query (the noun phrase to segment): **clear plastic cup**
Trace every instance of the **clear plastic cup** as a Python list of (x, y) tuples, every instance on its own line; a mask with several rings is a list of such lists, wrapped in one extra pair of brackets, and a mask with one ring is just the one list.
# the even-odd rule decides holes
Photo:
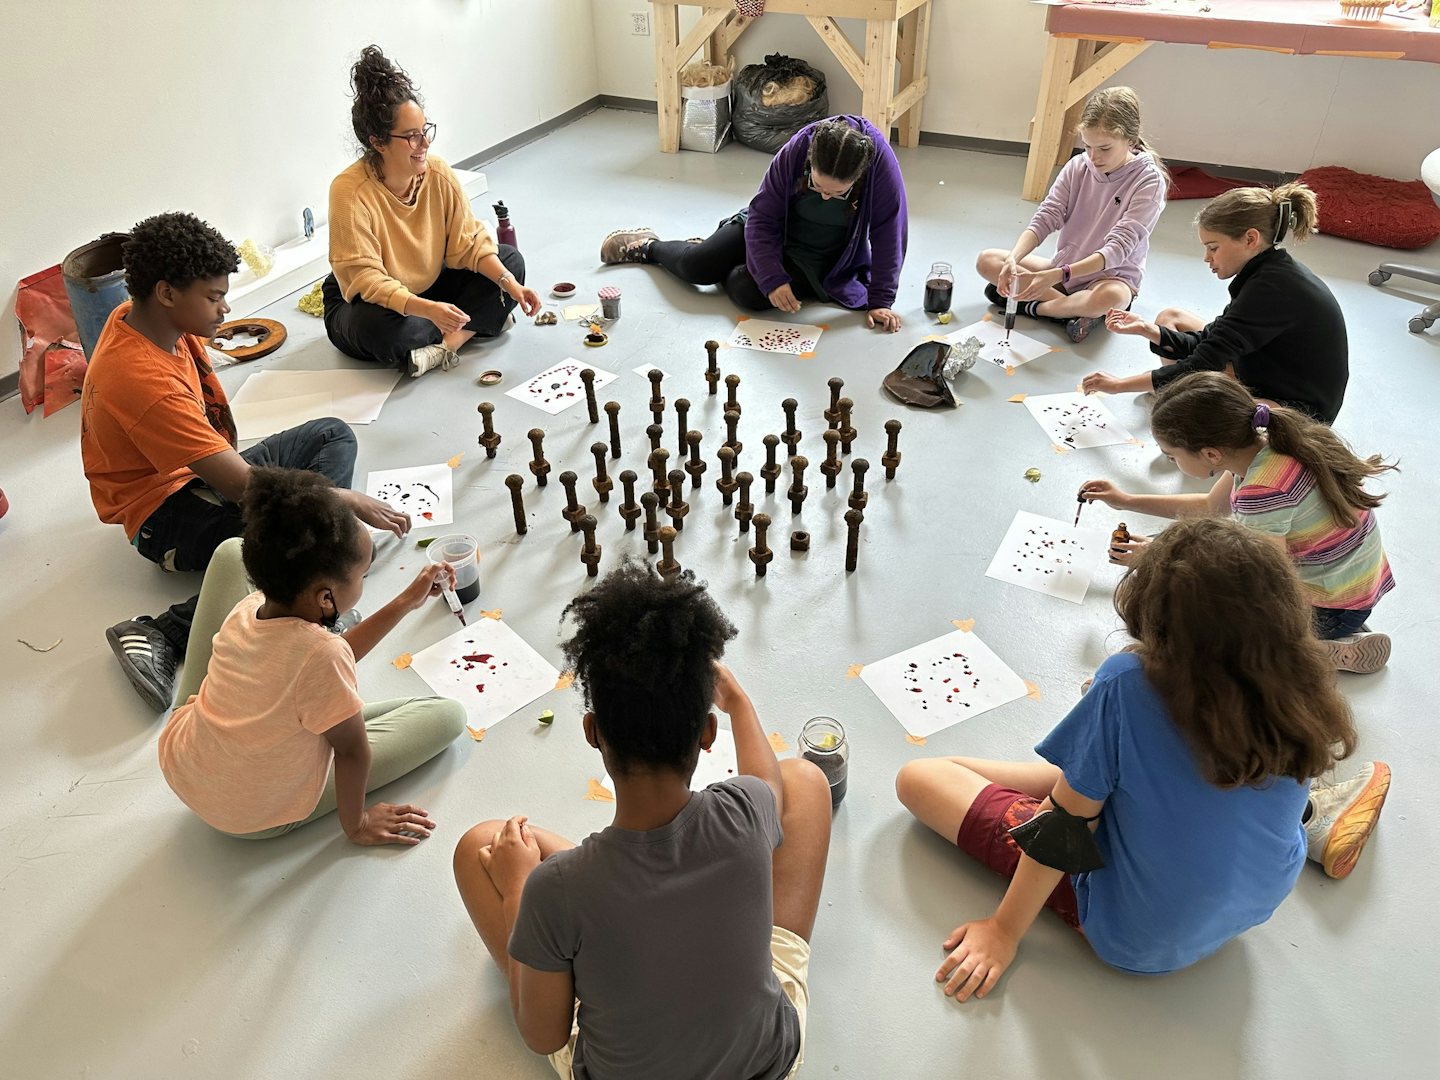
[(478, 565), (478, 540), (469, 534), (450, 534), (434, 539), (426, 549), (429, 561), (434, 564), (447, 563), (454, 569), (456, 576), (456, 594), (463, 605), (475, 600), (479, 594)]

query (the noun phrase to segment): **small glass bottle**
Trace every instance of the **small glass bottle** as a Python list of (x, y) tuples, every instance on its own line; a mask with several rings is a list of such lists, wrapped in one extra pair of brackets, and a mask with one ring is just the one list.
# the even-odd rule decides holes
[(931, 314), (939, 314), (950, 311), (953, 296), (954, 278), (951, 264), (944, 262), (934, 262), (931, 267), (926, 282), (924, 298), (924, 312)]
[(807, 721), (800, 735), (800, 750), (801, 756), (817, 765), (825, 775), (830, 786), (832, 810), (838, 806), (845, 796), (848, 784), (848, 769), (849, 747), (845, 731), (836, 719), (825, 716), (816, 716)]

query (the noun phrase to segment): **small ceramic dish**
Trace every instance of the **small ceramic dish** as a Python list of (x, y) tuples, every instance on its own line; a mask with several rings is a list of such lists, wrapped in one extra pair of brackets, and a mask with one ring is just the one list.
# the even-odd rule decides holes
[(559, 300), (566, 300), (572, 298), (576, 292), (576, 287), (573, 283), (567, 282), (558, 282), (552, 286), (550, 293), (551, 298)]

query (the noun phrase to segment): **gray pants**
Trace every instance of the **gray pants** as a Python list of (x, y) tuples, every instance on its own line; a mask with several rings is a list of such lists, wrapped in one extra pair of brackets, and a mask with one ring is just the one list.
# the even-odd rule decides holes
[[(362, 710), (372, 757), (366, 792), (386, 785), (439, 754), (465, 730), (466, 715), (463, 706), (453, 699), (434, 697), (394, 699), (366, 705)], [(214, 636), (235, 605), (252, 591), (241, 560), (241, 539), (232, 537), (217, 548), (205, 574), (183, 667), (177, 679), (176, 702), (183, 702), (198, 691), (212, 653)], [(282, 835), (331, 813), (337, 808), (333, 770), (315, 810), (303, 820), (252, 833), (232, 834), (244, 839), (263, 839)]]

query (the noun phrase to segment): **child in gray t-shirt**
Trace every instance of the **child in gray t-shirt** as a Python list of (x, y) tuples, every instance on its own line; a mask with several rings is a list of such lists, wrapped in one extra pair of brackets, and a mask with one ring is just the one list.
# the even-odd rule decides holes
[[(663, 579), (646, 564), (627, 562), (566, 608), (576, 631), (563, 650), (586, 696), (585, 737), (600, 752), (615, 786), (615, 822), (576, 846), (519, 816), (477, 824), (461, 841), (454, 856), (457, 883), (472, 920), (509, 985), (513, 1013), (527, 1046), (549, 1058), (561, 1077), (589, 1080), (777, 1079), (795, 1074), (803, 1060), (809, 945), (828, 853), (831, 814), (828, 782), (805, 760), (777, 761), (747, 694), (719, 660), (735, 630), (691, 573)], [(712, 745), (718, 728), (712, 706), (730, 717), (740, 775), (697, 791), (689, 789), (699, 753)]]

